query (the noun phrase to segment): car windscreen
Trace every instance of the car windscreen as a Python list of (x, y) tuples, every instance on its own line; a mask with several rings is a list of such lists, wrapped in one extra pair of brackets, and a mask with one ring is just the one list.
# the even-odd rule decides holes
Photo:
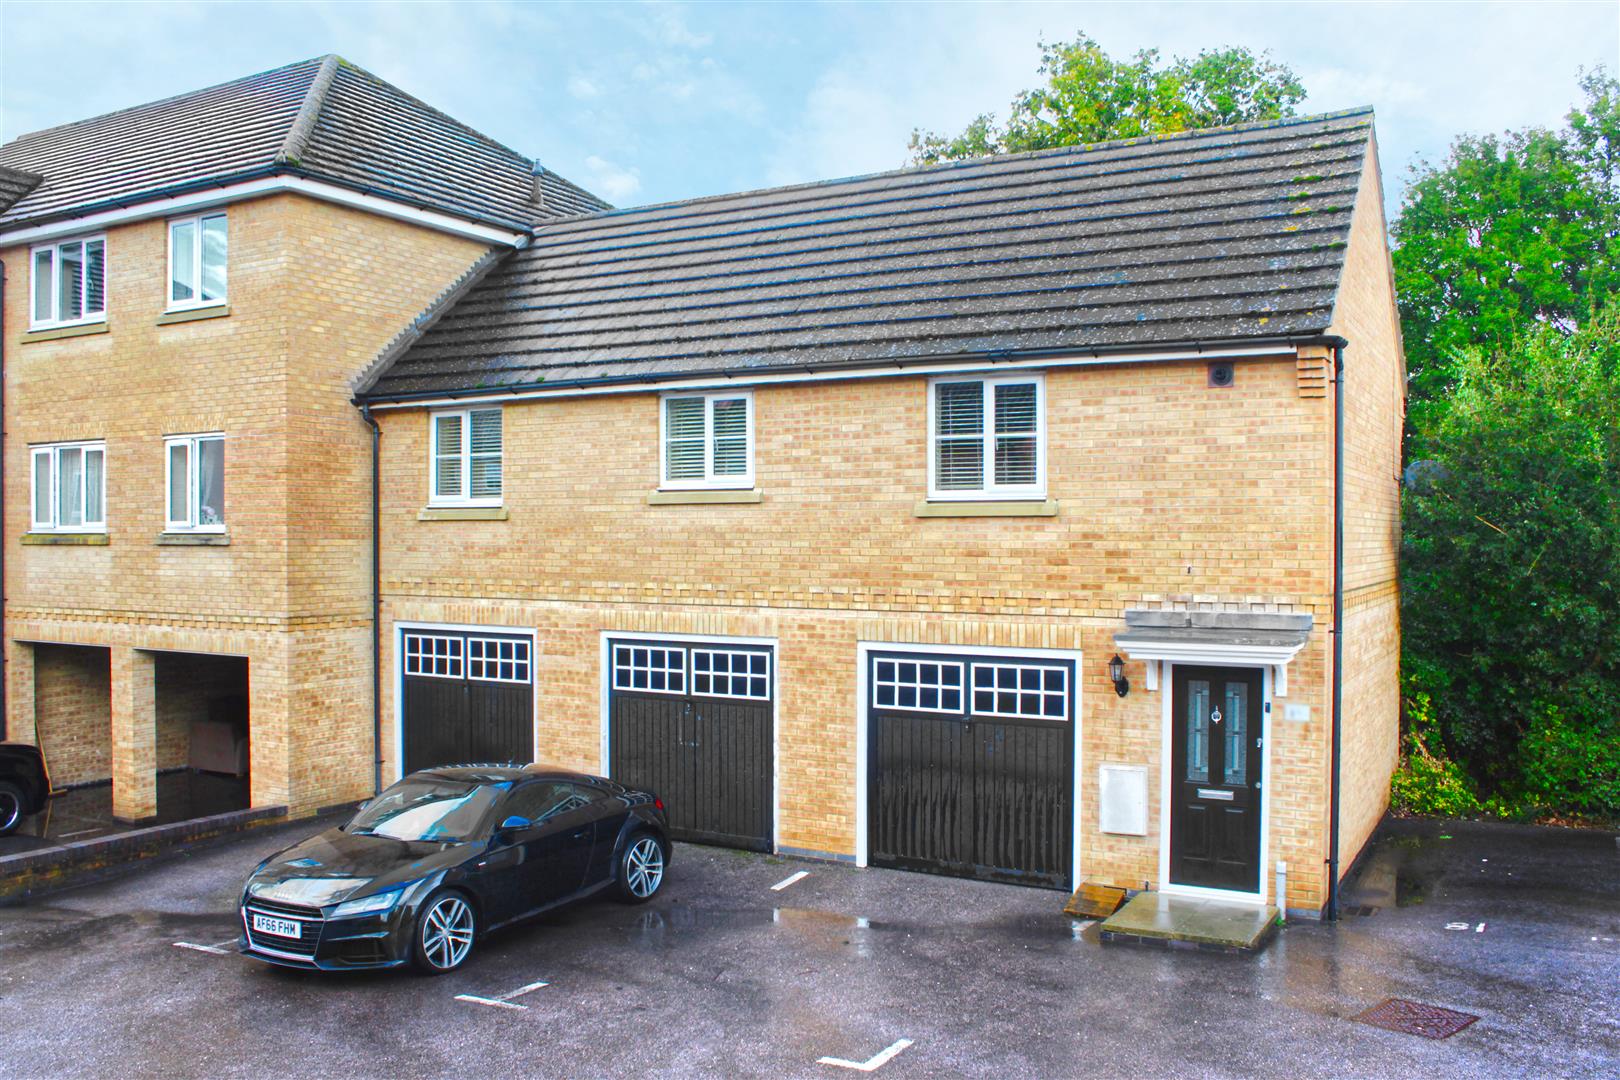
[(461, 842), (474, 836), (494, 801), (511, 785), (506, 783), (478, 784), (431, 778), (408, 778), (391, 786), (366, 805), (344, 829), (351, 834), (374, 835), (406, 841)]

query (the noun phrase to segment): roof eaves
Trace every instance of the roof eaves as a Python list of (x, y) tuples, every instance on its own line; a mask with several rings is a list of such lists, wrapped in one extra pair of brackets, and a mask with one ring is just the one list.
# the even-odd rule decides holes
[(300, 163), (325, 103), (339, 64), (339, 58), (334, 54), (328, 54), (322, 58), (320, 67), (308, 90), (296, 116), (275, 159), (278, 164), (296, 165)]

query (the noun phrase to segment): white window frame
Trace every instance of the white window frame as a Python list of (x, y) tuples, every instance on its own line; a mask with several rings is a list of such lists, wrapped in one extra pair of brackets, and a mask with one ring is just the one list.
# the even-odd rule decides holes
[[(81, 441), (34, 445), (30, 447), (29, 466), (29, 511), (30, 531), (40, 532), (105, 534), (106, 530), (107, 502), (107, 464), (106, 445), (104, 440)], [(61, 526), (56, 523), (59, 507), (59, 492), (61, 472), (58, 456), (62, 450), (100, 451), (102, 458), (101, 520), (74, 526)], [(43, 521), (36, 517), (38, 493), (35, 487), (37, 472), (36, 460), (42, 456), (49, 456), (51, 460), (51, 477), (49, 497), (50, 519)], [(81, 505), (86, 505), (84, 485), (87, 481), (88, 471), (83, 468), (81, 458)]]
[[(751, 490), (755, 485), (755, 414), (752, 390), (725, 390), (704, 392), (674, 392), (661, 395), (659, 403), (660, 490)], [(704, 476), (700, 478), (669, 479), (668, 402), (673, 399), (703, 399), (705, 403), (703, 445)], [(713, 454), (714, 432), (713, 415), (715, 402), (742, 399), (745, 403), (746, 473), (739, 475), (735, 474), (718, 476), (714, 473)]]
[[(163, 471), (165, 480), (164, 493), (165, 532), (201, 533), (217, 534), (226, 532), (228, 519), (219, 523), (201, 524), (196, 521), (200, 504), (199, 495), (199, 464), (198, 443), (217, 440), (223, 444), (225, 437), (220, 431), (166, 436), (164, 441)], [(187, 455), (187, 501), (188, 517), (185, 521), (170, 518), (172, 507), (172, 473), (170, 458), (174, 446), (185, 446)], [(223, 506), (220, 515), (225, 516)], [(222, 477), (222, 493), (224, 488)]]
[[(468, 680), (528, 685), (532, 681), (532, 641), (515, 638), (499, 638), (471, 635), (466, 638), (466, 672)], [(504, 677), (500, 673), (503, 666), (512, 669), (512, 677)], [(502, 649), (510, 649), (511, 656), (501, 656)]]
[[(506, 428), (504, 410), (500, 405), (468, 408), (432, 410), (428, 414), (429, 433), (428, 444), (428, 505), (434, 507), (499, 507), (503, 505), (506, 488), (505, 479), (505, 456)], [(471, 442), (472, 434), (471, 413), (492, 411), (501, 414), (501, 493), (495, 496), (472, 497), (470, 493), (472, 478), (472, 461)], [(437, 479), (439, 418), (452, 415), (461, 416), (461, 445), (459, 449), (461, 482), (459, 494), (445, 495), (437, 492)]]
[[(638, 641), (614, 644), (611, 656), (613, 689), (639, 693), (650, 693), (683, 696), (688, 694), (688, 664), (686, 647)], [(639, 671), (647, 672), (649, 685), (645, 687), (634, 686), (634, 674)], [(661, 688), (651, 687), (651, 675), (656, 672), (664, 674), (665, 686)], [(639, 651), (648, 653), (648, 663), (637, 664), (634, 654)], [(653, 653), (663, 653), (664, 663), (656, 665), (653, 661)], [(669, 685), (671, 677), (679, 677), (680, 685), (674, 688)]]
[[(872, 707), (885, 711), (931, 713), (949, 715), (966, 715), (970, 703), (967, 665), (959, 661), (940, 659), (931, 656), (905, 657), (878, 656), (872, 659)], [(916, 692), (919, 702), (923, 689), (930, 689), (940, 696), (942, 704), (934, 707), (900, 705), (900, 691), (908, 688)], [(942, 674), (939, 682), (923, 681), (922, 670), (924, 666), (937, 666)], [(886, 662), (895, 664), (894, 679), (880, 679), (878, 665)], [(894, 690), (894, 704), (879, 704), (877, 699), (881, 687)], [(947, 691), (955, 691), (958, 696), (958, 707), (945, 709), (942, 698)], [(913, 665), (917, 670), (915, 679), (902, 678), (901, 665)], [(957, 672), (957, 682), (953, 685), (944, 681), (943, 674), (947, 668)]]
[[(464, 639), (459, 635), (426, 633), (406, 630), (402, 634), (402, 675), (459, 680), (464, 678), (466, 661)], [(444, 671), (433, 670), (441, 659), (444, 663)]]
[[(110, 272), (109, 250), (104, 233), (96, 233), (71, 236), (32, 246), (29, 252), (29, 288), (27, 299), (30, 330), (39, 330), (80, 326), (105, 322)], [(87, 310), (78, 319), (59, 319), (60, 296), (57, 281), (60, 264), (60, 248), (67, 245), (79, 244), (88, 245), (98, 241), (102, 244), (103, 270), (102, 295), (102, 309), (92, 313)], [(50, 290), (52, 315), (49, 319), (38, 319), (35, 304), (38, 286), (37, 277), (38, 272), (37, 257), (40, 251), (51, 251), (51, 286)], [(89, 278), (88, 273), (84, 276), (83, 287), (86, 291), (81, 297), (81, 302), (87, 295)]]
[[(165, 287), (166, 311), (181, 311), (220, 306), (228, 304), (229, 284), (229, 217), (223, 210), (168, 220)], [(202, 261), (203, 247), (203, 220), (214, 218), (226, 218), (226, 256), (225, 295), (212, 299), (200, 299), (203, 271)], [(194, 297), (189, 300), (174, 299), (174, 228), (188, 224), (195, 225), (192, 244), (193, 265), (197, 276), (193, 286)]]
[[(1065, 666), (994, 662), (974, 662), (971, 666), (968, 702), (970, 715), (991, 717), (1040, 720), (1056, 723), (1069, 721), (1069, 669)], [(1057, 716), (1048, 715), (1044, 712), (1030, 713), (1019, 710), (1001, 711), (993, 707), (989, 710), (979, 710), (975, 696), (982, 691), (992, 694), (992, 705), (1000, 704), (994, 697), (1005, 692), (1016, 697), (1030, 693), (1039, 698), (1043, 709), (1047, 698), (1057, 696), (1062, 704), (1062, 713)], [(1002, 688), (994, 684), (986, 688), (980, 688), (977, 683), (977, 672), (986, 670), (996, 672), (1003, 670), (1014, 670), (1020, 673), (1031, 671), (1040, 673), (1041, 681), (1039, 688), (1031, 690), (1019, 688)], [(1062, 685), (1056, 691), (1045, 689), (1045, 674), (1054, 670), (1062, 677)]]
[[(1045, 500), (1047, 492), (1047, 429), (1044, 373), (1035, 373), (1000, 376), (950, 376), (930, 379), (927, 390), (927, 472), (929, 501), (996, 501)], [(940, 490), (938, 486), (938, 386), (952, 383), (976, 383), (982, 385), (984, 430), (981, 434), (984, 447), (982, 484), (979, 488)], [(1033, 384), (1036, 389), (1036, 482), (1028, 485), (998, 485), (993, 482), (995, 457), (994, 387), (1008, 384)]]
[[(771, 699), (771, 653), (767, 650), (756, 650), (709, 648), (692, 648), (690, 652), (690, 692), (693, 696), (763, 701)], [(764, 658), (764, 670), (762, 674), (756, 674), (746, 668), (739, 672), (732, 667), (732, 657), (744, 656), (751, 661), (756, 656)], [(723, 679), (728, 690), (735, 689), (738, 683), (742, 683), (743, 693), (719, 693), (714, 690), (717, 681)], [(765, 685), (764, 694), (755, 694), (750, 691), (751, 680), (763, 678)], [(709, 670), (700, 672), (696, 663), (699, 656), (708, 657)], [(713, 666), (716, 657), (726, 657), (726, 671), (719, 671)], [(696, 688), (699, 677), (707, 678), (710, 689), (702, 692)]]

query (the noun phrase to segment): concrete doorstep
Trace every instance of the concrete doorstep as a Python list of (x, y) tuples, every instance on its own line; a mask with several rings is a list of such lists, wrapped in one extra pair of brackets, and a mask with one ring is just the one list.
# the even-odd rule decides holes
[(285, 805), (232, 811), (0, 856), (0, 904), (11, 903), (39, 893), (78, 884), (124, 864), (138, 862), (199, 841), (285, 820), (288, 814)]
[(1218, 951), (1254, 953), (1262, 950), (1276, 932), (1278, 911), (1276, 907), (1167, 896), (1154, 892), (1142, 892), (1133, 898), (1099, 926), (1103, 942), (1147, 944)]

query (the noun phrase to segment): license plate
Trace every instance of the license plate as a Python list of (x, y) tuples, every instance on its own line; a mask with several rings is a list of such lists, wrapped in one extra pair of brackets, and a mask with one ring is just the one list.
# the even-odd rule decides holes
[(296, 921), (276, 918), (255, 913), (252, 916), (252, 927), (255, 931), (283, 937), (297, 939), (301, 937), (301, 925)]

